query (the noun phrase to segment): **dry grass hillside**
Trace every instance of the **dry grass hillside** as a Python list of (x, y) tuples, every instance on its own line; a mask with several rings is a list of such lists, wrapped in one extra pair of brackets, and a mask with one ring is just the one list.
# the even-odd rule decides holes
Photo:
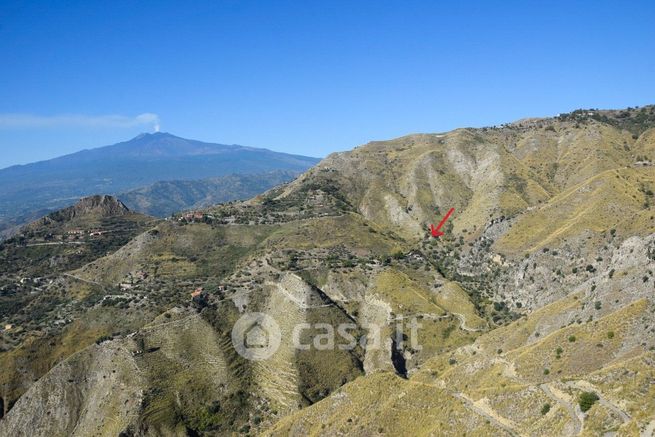
[[(366, 144), (349, 152), (332, 155), (297, 179), (245, 202), (232, 202), (155, 223), (118, 247), (51, 275), (52, 282), (31, 289), (51, 304), (21, 310), (40, 325), (3, 332), (3, 384), (0, 435), (384, 435), (654, 435), (655, 329), (655, 106), (613, 111), (581, 110), (548, 119), (529, 119), (494, 127), (409, 136)], [(250, 362), (236, 353), (230, 335), (236, 320), (248, 313), (261, 313), (276, 319), (281, 333), (280, 347), (268, 360)], [(294, 348), (294, 327), (308, 324), (297, 340), (311, 346), (324, 325), (351, 324), (354, 347), (329, 350)], [(456, 208), (440, 239), (431, 238), (429, 230), (449, 208)], [(414, 321), (420, 323), (415, 344), (396, 332)], [(44, 268), (53, 257), (43, 257), (28, 268)], [(370, 326), (377, 326), (380, 341), (375, 348)]]

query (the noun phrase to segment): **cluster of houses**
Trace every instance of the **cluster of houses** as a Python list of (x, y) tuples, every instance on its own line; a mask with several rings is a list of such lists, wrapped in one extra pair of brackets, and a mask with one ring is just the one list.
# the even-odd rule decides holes
[[(190, 293), (191, 299), (193, 303), (202, 307), (208, 305), (208, 298), (210, 293), (214, 294), (214, 291), (208, 292), (202, 287), (197, 287)], [(216, 289), (216, 297), (222, 297), (228, 288), (224, 285), (218, 285)]]
[(51, 284), (55, 281), (52, 279), (48, 279), (40, 277), (23, 277), (17, 282), (22, 286), (27, 286), (28, 290), (33, 294), (35, 294), (43, 290), (41, 287), (47, 284)]
[(177, 218), (179, 222), (185, 222), (189, 223), (206, 221), (204, 220), (208, 219), (213, 220), (214, 216), (205, 213), (200, 211), (192, 211), (184, 213), (181, 217)]
[(88, 231), (87, 231), (80, 229), (72, 229), (66, 232), (68, 236), (78, 237), (86, 235), (91, 236), (100, 236), (106, 233), (107, 231), (96, 229)]
[(193, 212), (188, 212), (182, 215), (178, 220), (178, 221), (182, 221), (191, 222), (200, 221), (204, 220), (205, 216), (205, 214), (199, 211), (191, 211)]

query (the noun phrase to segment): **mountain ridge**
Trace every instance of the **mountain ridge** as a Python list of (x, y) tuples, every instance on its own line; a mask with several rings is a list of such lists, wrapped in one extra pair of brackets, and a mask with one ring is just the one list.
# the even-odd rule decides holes
[[(2, 171), (14, 168), (22, 168), (54, 161), (67, 160), (73, 158), (86, 158), (90, 155), (99, 154), (104, 158), (110, 157), (116, 152), (122, 153), (121, 157), (130, 156), (124, 152), (132, 152), (136, 157), (153, 158), (160, 156), (176, 156), (212, 154), (218, 154), (230, 151), (241, 150), (268, 152), (273, 152), (269, 149), (233, 144), (228, 145), (187, 139), (165, 132), (148, 133), (144, 132), (128, 140), (113, 144), (90, 148), (85, 148), (75, 152), (56, 157), (30, 163), (13, 165), (0, 169)], [(154, 153), (158, 147), (161, 153)], [(291, 156), (302, 156), (289, 154)]]
[(206, 179), (183, 181), (178, 180), (166, 181), (159, 181), (151, 185), (120, 193), (117, 196), (134, 210), (158, 217), (165, 217), (182, 210), (207, 208), (212, 205), (228, 201), (245, 200), (283, 183), (287, 183), (299, 175), (295, 171), (273, 171), (269, 172), (241, 175), (235, 174)]
[(125, 142), (94, 149), (89, 149), (49, 160), (0, 170), (0, 231), (36, 219), (38, 215), (69, 205), (81, 197), (99, 193), (116, 194), (166, 180), (196, 180), (235, 174), (253, 174), (279, 170), (301, 172), (318, 163), (319, 159), (242, 146), (215, 144), (186, 139), (165, 133), (144, 134)]
[[(222, 204), (159, 222), (118, 248), (52, 278), (53, 284), (33, 290), (41, 303), (3, 318), (2, 322), (48, 333), (39, 339), (11, 330), (1, 336), (7, 347), (0, 360), (8, 375), (0, 379), (0, 398), (11, 407), (0, 423), (0, 436), (51, 428), (65, 434), (98, 426), (108, 433), (222, 435), (237, 432), (263, 435), (400, 435), (414, 432), (430, 435), (476, 433), (483, 435), (647, 435), (655, 429), (654, 361), (655, 305), (653, 262), (655, 258), (655, 107), (615, 111), (621, 121), (597, 119), (586, 110), (562, 118), (480, 129), (459, 129), (441, 134), (421, 134), (374, 142), (329, 157), (290, 183), (278, 186), (247, 201)], [(230, 339), (233, 325), (243, 314), (264, 313), (276, 319), (283, 334), (279, 351), (268, 360), (253, 362), (238, 357)], [(293, 350), (294, 325), (322, 323), (336, 325), (355, 322), (354, 338), (368, 341), (366, 326), (377, 325), (383, 341), (380, 348), (357, 347), (353, 350)], [(409, 342), (399, 342), (394, 330), (415, 316), (420, 322), (417, 348)], [(436, 240), (428, 228), (453, 206), (455, 211)], [(24, 276), (21, 271), (5, 279), (5, 290), (12, 291)], [(29, 293), (4, 294), (5, 308)], [(320, 330), (307, 329), (300, 340), (307, 345)], [(49, 416), (32, 414), (45, 404), (57, 409)], [(9, 251), (24, 250), (13, 240)], [(129, 374), (139, 374), (138, 382), (121, 375)], [(87, 385), (73, 384), (84, 374)], [(114, 392), (107, 385), (126, 383)]]

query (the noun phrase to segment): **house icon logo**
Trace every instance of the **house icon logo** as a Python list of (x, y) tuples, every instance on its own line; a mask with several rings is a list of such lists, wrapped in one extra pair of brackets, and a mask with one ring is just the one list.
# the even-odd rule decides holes
[(269, 343), (269, 337), (268, 333), (260, 324), (254, 324), (246, 331), (244, 339), (244, 348), (258, 348), (263, 349), (268, 347)]
[(232, 330), (231, 336), (233, 345), (238, 354), (247, 359), (257, 361), (265, 360), (269, 358), (276, 352), (280, 345), (281, 341), (281, 333), (278, 325), (274, 319), (268, 315), (263, 313), (246, 313), (235, 324)]

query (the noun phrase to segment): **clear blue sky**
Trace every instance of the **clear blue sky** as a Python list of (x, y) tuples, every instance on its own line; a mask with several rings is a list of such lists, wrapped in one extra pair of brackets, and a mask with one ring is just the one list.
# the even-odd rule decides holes
[(270, 1), (224, 0), (181, 2), (153, 1), (0, 1), (0, 168), (121, 141), (161, 125), (161, 130), (193, 139), (266, 147), (281, 151), (317, 156), (351, 148), (374, 139), (386, 139), (414, 132), (439, 132), (463, 126), (491, 125), (529, 116), (547, 116), (581, 107), (615, 108), (655, 103), (655, 1), (490, 1), (486, 2), (424, 1)]

